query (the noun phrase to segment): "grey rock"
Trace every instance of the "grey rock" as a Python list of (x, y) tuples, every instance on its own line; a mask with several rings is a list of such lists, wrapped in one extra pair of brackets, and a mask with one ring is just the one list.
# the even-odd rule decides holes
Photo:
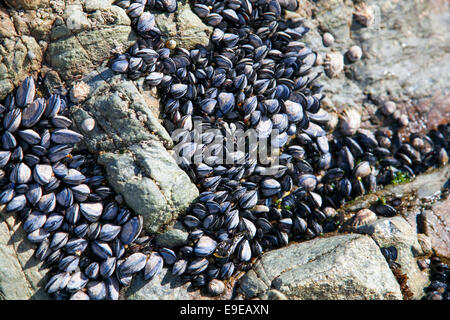
[(9, 244), (10, 232), (5, 221), (0, 216), (0, 300), (5, 300), (28, 299), (31, 297), (32, 293), (26, 280), (13, 245)]
[[(362, 59), (353, 63), (346, 58), (343, 76), (330, 79), (323, 76), (319, 79), (324, 86), (324, 93), (326, 97), (322, 102), (322, 106), (339, 113), (347, 106), (360, 108), (363, 112), (363, 118), (370, 119), (378, 108), (385, 100), (393, 100), (397, 102), (397, 107), (403, 114), (407, 114), (410, 121), (406, 128), (412, 129), (417, 128), (417, 123), (425, 128), (430, 129), (448, 119), (449, 98), (449, 74), (445, 70), (450, 68), (449, 52), (446, 48), (450, 35), (447, 31), (450, 26), (449, 21), (450, 11), (448, 5), (441, 0), (423, 1), (418, 0), (381, 2), (374, 0), (364, 1), (374, 17), (373, 23), (366, 26), (356, 20), (354, 14), (358, 9), (360, 2), (338, 0), (303, 2), (297, 11), (297, 15), (306, 18), (305, 24), (311, 29), (303, 41), (323, 56), (335, 49), (343, 54), (354, 45), (360, 46), (364, 54)], [(327, 48), (323, 45), (319, 29), (333, 34), (336, 40), (332, 48)], [(374, 103), (366, 103), (368, 95)], [(366, 121), (363, 126), (370, 127), (370, 122)], [(419, 15), (421, 23), (416, 22)], [(316, 71), (320, 71), (322, 67), (318, 67)]]
[(99, 72), (93, 72), (87, 75), (83, 80), (90, 88), (90, 96), (82, 105), (73, 109), (72, 114), (76, 124), (80, 128), (83, 121), (89, 118), (94, 118), (96, 122), (95, 129), (85, 134), (87, 148), (93, 152), (107, 151), (111, 151), (127, 147), (142, 141), (152, 141), (161, 140), (168, 148), (173, 144), (170, 136), (154, 115), (144, 99), (132, 81), (127, 80), (125, 76), (121, 75), (116, 75), (109, 69), (100, 69)]
[(155, 117), (136, 87), (132, 81), (127, 81), (123, 75), (114, 75), (110, 69), (101, 69), (100, 73), (94, 72), (82, 79), (90, 88), (91, 94), (84, 104), (72, 110), (72, 114), (76, 125), (80, 128), (85, 120), (89, 118), (95, 119), (96, 124), (93, 130), (85, 134), (85, 144), (91, 152), (100, 153), (99, 162), (105, 166), (108, 180), (115, 191), (121, 194), (129, 206), (138, 214), (143, 215), (145, 229), (150, 232), (160, 232), (165, 231), (198, 195), (198, 190), (191, 182), (187, 174), (178, 167), (175, 160), (166, 149), (171, 147), (173, 143), (167, 132)]
[(134, 277), (129, 288), (127, 288), (124, 294), (125, 299), (130, 300), (197, 300), (204, 299), (204, 296), (201, 296), (198, 290), (195, 291), (191, 290), (189, 283), (183, 283), (180, 277), (172, 275), (170, 271), (166, 268), (162, 268), (164, 269), (150, 281), (144, 281), (142, 273), (140, 273)]
[(7, 213), (3, 210), (4, 206), (0, 207), (0, 299), (18, 299), (22, 300), (27, 299), (46, 300), (50, 299), (44, 290), (43, 285), (47, 279), (47, 273), (48, 269), (39, 261), (34, 257), (35, 245), (26, 240), (26, 235), (19, 220), (13, 214)]
[(205, 25), (202, 21), (191, 9), (190, 2), (186, 0), (178, 1), (178, 8), (176, 12), (169, 14), (170, 13), (155, 14), (155, 20), (158, 27), (168, 38), (176, 41), (178, 46), (188, 49), (193, 49), (198, 44), (206, 46), (209, 44), (209, 37), (213, 31), (212, 27)]
[(175, 248), (180, 247), (187, 244), (189, 235), (188, 231), (184, 227), (181, 222), (176, 222), (174, 226), (169, 230), (156, 236), (155, 240), (157, 245), (161, 247)]
[(106, 153), (99, 158), (99, 163), (105, 166), (109, 182), (116, 192), (121, 193), (126, 202), (134, 212), (143, 216), (144, 220), (144, 229), (150, 232), (160, 232), (165, 230), (189, 205), (198, 195), (198, 191), (190, 181), (189, 177), (177, 166), (174, 160), (167, 152), (161, 143), (155, 142), (148, 146), (134, 145), (128, 148), (131, 152), (122, 154)]
[(131, 22), (126, 13), (122, 8), (113, 5), (106, 7), (106, 2), (102, 2), (102, 6), (96, 5), (89, 6), (90, 10), (98, 9), (93, 12), (87, 13), (83, 11), (83, 6), (74, 4), (65, 7), (63, 16), (56, 19), (51, 32), (51, 40), (47, 52), (47, 56), (50, 66), (57, 71), (62, 78), (69, 82), (80, 76), (83, 76), (92, 71), (104, 61), (112, 58), (115, 52), (123, 52), (136, 41), (136, 37), (130, 26)]
[(353, 234), (316, 239), (275, 250), (265, 253), (249, 272), (242, 278), (238, 290), (247, 298), (268, 298), (273, 296), (272, 290), (277, 290), (281, 295), (277, 293), (277, 297), (291, 299), (402, 299), (400, 288), (388, 265), (375, 242), (370, 237)]
[(357, 232), (370, 235), (380, 248), (385, 247), (396, 246), (398, 253), (398, 257), (396, 261), (401, 267), (401, 271), (408, 276), (407, 284), (413, 294), (413, 299), (420, 299), (424, 293), (423, 289), (427, 286), (429, 282), (427, 274), (419, 270), (415, 256), (419, 256), (424, 254), (418, 241), (416, 232), (407, 222), (404, 218), (398, 216), (390, 218), (382, 218), (368, 225), (358, 228)]

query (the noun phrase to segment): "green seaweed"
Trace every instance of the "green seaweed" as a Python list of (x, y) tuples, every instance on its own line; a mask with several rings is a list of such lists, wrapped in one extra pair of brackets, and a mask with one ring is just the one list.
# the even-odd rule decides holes
[(411, 181), (411, 177), (409, 173), (402, 171), (397, 171), (394, 176), (394, 177), (391, 181), (392, 184), (397, 185), (402, 183), (409, 182)]

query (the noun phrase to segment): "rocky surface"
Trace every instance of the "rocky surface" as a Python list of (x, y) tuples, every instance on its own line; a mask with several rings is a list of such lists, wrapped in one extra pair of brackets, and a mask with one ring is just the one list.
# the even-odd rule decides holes
[[(448, 120), (450, 116), (450, 97), (448, 89), (449, 74), (445, 71), (450, 67), (448, 47), (450, 34), (446, 31), (449, 27), (449, 5), (447, 1), (440, 0), (424, 1), (417, 0), (411, 1), (374, 0), (356, 1), (331, 0), (323, 1), (303, 1), (295, 15), (306, 18), (306, 24), (312, 28), (305, 41), (320, 53), (324, 62), (327, 53), (338, 52), (344, 56), (348, 49), (354, 45), (361, 47), (363, 52), (361, 60), (351, 63), (346, 57), (343, 71), (332, 78), (321, 76), (321, 83), (325, 85), (324, 92), (327, 96), (322, 105), (338, 112), (349, 106), (358, 108), (363, 113), (363, 126), (368, 127), (379, 125), (380, 120), (391, 120), (373, 116), (385, 100), (394, 100), (397, 104), (397, 108), (409, 116), (409, 125), (404, 131), (421, 131), (432, 128)], [(327, 32), (331, 33), (335, 39), (334, 46), (324, 47), (321, 36)], [(361, 12), (374, 18), (368, 25), (360, 23), (357, 18)]]
[(432, 206), (431, 210), (425, 210), (421, 213), (425, 218), (424, 220), (425, 228), (424, 232), (429, 238), (431, 242), (431, 246), (435, 253), (440, 256), (444, 258), (450, 259), (450, 199), (447, 198), (445, 201), (437, 203)]
[(335, 299), (339, 300), (354, 299), (402, 299), (400, 288), (388, 265), (375, 242), (366, 236), (354, 235), (341, 235), (333, 237), (317, 239), (302, 243), (290, 245), (284, 248), (265, 253), (250, 272), (243, 277), (238, 290), (247, 298), (259, 297), (264, 299), (269, 297), (269, 291), (273, 288), (289, 299)]
[(167, 268), (164, 268), (155, 278), (150, 281), (144, 281), (144, 280), (141, 274), (137, 275), (133, 280), (130, 286), (126, 291), (124, 298), (128, 300), (196, 300), (205, 299), (205, 297), (200, 294), (198, 290), (194, 290), (190, 285), (182, 282), (179, 277), (173, 276)]
[[(17, 1), (5, 0), (7, 8), (0, 8), (0, 101), (29, 74), (40, 74), (45, 89), (63, 92), (81, 80), (89, 86), (89, 96), (73, 108), (73, 117), (79, 129), (87, 118), (95, 119), (94, 129), (84, 133), (87, 137), (85, 145), (90, 151), (100, 155), (99, 160), (107, 169), (108, 181), (136, 212), (144, 216), (147, 230), (162, 232), (155, 241), (169, 247), (182, 246), (187, 240), (187, 233), (180, 224), (171, 225), (197, 195), (198, 191), (183, 171), (179, 169), (170, 154), (172, 141), (161, 123), (157, 96), (152, 96), (139, 84), (114, 75), (105, 67), (114, 53), (123, 52), (137, 40), (124, 10), (112, 4), (113, 0), (21, 0)], [(388, 118), (379, 115), (378, 108), (388, 99), (397, 102), (397, 108), (409, 117), (409, 125), (404, 131), (427, 130), (450, 118), (449, 69), (449, 3), (443, 0), (382, 1), (308, 0), (302, 2), (292, 17), (303, 17), (311, 29), (305, 40), (326, 61), (316, 69), (322, 72), (331, 62), (325, 56), (344, 60), (343, 70), (330, 77), (322, 74), (320, 81), (327, 96), (322, 104), (336, 116), (346, 107), (356, 107), (363, 115), (363, 127), (377, 127)], [(449, 232), (448, 195), (441, 194), (441, 188), (450, 175), (450, 165), (437, 171), (419, 177), (411, 183), (389, 187), (375, 194), (360, 198), (342, 209), (349, 215), (358, 209), (371, 207), (381, 197), (401, 197), (404, 204), (398, 217), (381, 219), (357, 231), (368, 235), (349, 234), (317, 239), (268, 252), (244, 278), (239, 286), (242, 296), (266, 299), (402, 299), (400, 288), (378, 248), (394, 244), (399, 250), (398, 262), (408, 277), (408, 285), (418, 299), (422, 294), (421, 290), (426, 284), (425, 276), (414, 263), (418, 256), (428, 256), (432, 251), (448, 259), (450, 244)], [(42, 289), (46, 271), (32, 256), (32, 247), (14, 216), (0, 213), (0, 299), (48, 299)], [(158, 27), (179, 45), (190, 48), (199, 43), (207, 46), (211, 29), (202, 23), (184, 0), (176, 13), (156, 16)], [(200, 299), (205, 298), (165, 270), (149, 283), (138, 276), (123, 296), (128, 299)], [(362, 48), (362, 59), (352, 63), (344, 55), (354, 44)], [(333, 45), (325, 47), (321, 36), (326, 32), (332, 33), (335, 40)], [(293, 1), (283, 0), (282, 5), (294, 9)], [(232, 297), (229, 291), (222, 299)]]
[[(80, 4), (72, 4), (65, 7), (63, 15), (57, 17), (51, 31), (51, 41), (47, 53), (47, 58), (51, 67), (58, 72), (62, 79), (66, 80), (70, 83), (74, 79), (87, 74), (106, 61), (111, 59), (116, 52), (123, 52), (137, 40), (130, 26), (131, 22), (123, 9), (118, 7), (104, 4), (97, 9), (92, 7), (87, 10)], [(107, 1), (100, 1), (101, 4)]]
[(357, 232), (370, 235), (380, 248), (393, 246), (397, 247), (398, 257), (396, 261), (401, 267), (402, 273), (406, 274), (408, 278), (408, 286), (414, 295), (413, 298), (420, 299), (424, 294), (423, 289), (427, 286), (429, 282), (427, 273), (420, 270), (415, 257), (425, 255), (418, 241), (417, 234), (415, 230), (410, 226), (404, 218), (398, 216), (391, 218), (382, 218), (371, 224), (358, 228)]
[(155, 16), (155, 20), (158, 27), (168, 40), (170, 39), (176, 41), (178, 46), (188, 49), (193, 49), (198, 44), (206, 46), (209, 44), (209, 38), (213, 30), (213, 28), (204, 24), (200, 18), (192, 11), (188, 0), (182, 0), (178, 2), (178, 8), (176, 12), (169, 14), (170, 13), (159, 14)]
[(121, 75), (113, 75), (110, 69), (105, 69), (99, 72), (94, 72), (82, 80), (92, 89), (88, 98), (83, 105), (73, 108), (72, 114), (77, 125), (82, 129), (81, 125), (85, 119), (91, 118), (95, 119), (96, 124), (93, 130), (85, 133), (85, 143), (91, 152), (100, 154), (99, 162), (105, 166), (109, 182), (116, 192), (122, 194), (126, 202), (136, 213), (141, 214), (144, 218), (145, 229), (150, 232), (157, 232), (162, 231), (175, 220), (180, 213), (184, 212), (189, 205), (198, 195), (198, 189), (191, 183), (187, 174), (178, 167), (175, 161), (165, 148), (173, 144), (167, 132), (158, 121), (147, 106), (144, 99), (132, 82), (127, 80)]
[(35, 246), (26, 239), (26, 234), (19, 219), (13, 214), (5, 213), (3, 205), (0, 208), (0, 299), (18, 299), (22, 300), (29, 299), (35, 299), (40, 300), (49, 298), (43, 288), (47, 279), (48, 269), (44, 267), (43, 263), (34, 258)]

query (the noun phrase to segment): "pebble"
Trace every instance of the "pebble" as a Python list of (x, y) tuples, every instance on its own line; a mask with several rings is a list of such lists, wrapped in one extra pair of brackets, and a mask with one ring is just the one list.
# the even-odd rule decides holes
[(85, 132), (89, 132), (93, 130), (95, 126), (95, 120), (92, 118), (88, 118), (84, 120), (83, 121), (81, 125), (81, 129)]
[(392, 115), (396, 110), (396, 103), (392, 101), (387, 101), (385, 102), (384, 103), (382, 109), (383, 114), (388, 115)]
[(327, 47), (329, 47), (333, 45), (335, 40), (333, 35), (331, 33), (327, 32), (323, 34), (323, 44)]
[(347, 52), (347, 58), (352, 62), (354, 62), (360, 60), (362, 56), (362, 49), (358, 46), (354, 45), (356, 46), (352, 46)]

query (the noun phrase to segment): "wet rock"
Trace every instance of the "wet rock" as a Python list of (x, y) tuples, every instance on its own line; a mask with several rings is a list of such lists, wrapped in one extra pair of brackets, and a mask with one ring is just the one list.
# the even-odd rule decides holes
[(373, 223), (361, 227), (357, 229), (358, 233), (366, 234), (370, 235), (380, 248), (386, 247), (395, 246), (398, 252), (398, 257), (396, 261), (401, 267), (402, 273), (406, 274), (408, 278), (407, 283), (411, 291), (414, 295), (413, 299), (420, 299), (423, 295), (423, 289), (427, 286), (429, 281), (426, 273), (421, 271), (418, 267), (415, 256), (419, 256), (424, 254), (418, 241), (416, 232), (407, 222), (404, 218), (397, 216), (390, 218), (382, 218)]
[(353, 234), (316, 239), (275, 250), (265, 253), (250, 271), (243, 277), (238, 290), (248, 298), (259, 297), (268, 297), (268, 291), (275, 289), (288, 299), (402, 299), (400, 288), (375, 242), (370, 237)]
[(177, 46), (183, 47), (187, 49), (193, 49), (198, 44), (206, 46), (209, 44), (209, 37), (213, 31), (212, 27), (205, 25), (199, 17), (192, 11), (188, 0), (183, 0), (178, 2), (178, 8), (176, 12), (171, 14), (167, 13), (159, 14), (155, 14), (155, 20), (158, 27), (168, 38), (177, 42)]
[(133, 145), (128, 148), (129, 152), (120, 154), (114, 153), (105, 153), (100, 156), (99, 163), (104, 165), (106, 169), (108, 180), (115, 191), (121, 194), (130, 208), (137, 214), (143, 215), (144, 220), (144, 228), (149, 232), (161, 232), (169, 225), (173, 223), (179, 214), (184, 212), (190, 204), (198, 195), (198, 191), (189, 178), (176, 164), (175, 160), (168, 154), (162, 143), (155, 141), (147, 145)]

